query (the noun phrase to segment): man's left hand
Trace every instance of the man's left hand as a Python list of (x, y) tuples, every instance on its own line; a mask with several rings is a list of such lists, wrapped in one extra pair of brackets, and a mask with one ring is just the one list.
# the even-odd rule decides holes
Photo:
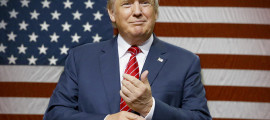
[(139, 113), (143, 116), (145, 117), (150, 111), (153, 103), (151, 88), (147, 77), (149, 72), (147, 70), (143, 72), (141, 76), (141, 81), (133, 76), (126, 74), (123, 75), (124, 78), (122, 82), (122, 86), (120, 91), (120, 95), (129, 107), (133, 110)]

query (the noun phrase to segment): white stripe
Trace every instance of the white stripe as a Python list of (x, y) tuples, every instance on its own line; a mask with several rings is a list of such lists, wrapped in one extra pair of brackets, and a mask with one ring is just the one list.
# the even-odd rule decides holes
[(49, 102), (49, 98), (29, 98), (11, 97), (0, 97), (0, 114), (44, 114), (46, 110), (47, 106)]
[(195, 53), (208, 54), (234, 54), (253, 55), (265, 55), (270, 56), (270, 39), (247, 39), (227, 38), (197, 38), (177, 37), (159, 37), (160, 39), (164, 41), (175, 45), (186, 49)]
[(211, 114), (213, 118), (230, 118), (253, 119), (270, 119), (270, 103), (265, 103), (247, 102), (236, 102), (218, 101), (208, 101), (208, 106)]
[[(202, 69), (202, 76), (204, 85), (226, 86), (237, 86), (256, 87), (270, 87), (270, 71), (258, 70), (239, 70), (221, 69)], [(244, 93), (247, 94), (249, 93)]]
[[(137, 61), (130, 66), (128, 66), (128, 70), (127, 68), (126, 73), (130, 70), (131, 67), (137, 63)], [(129, 73), (130, 74), (133, 72)]]
[(128, 106), (126, 105), (121, 109), (119, 110), (121, 111), (126, 107)]
[(6, 65), (0, 65), (0, 81), (11, 82), (39, 82), (54, 83), (58, 82), (59, 77), (63, 70), (63, 67), (55, 66), (30, 66), (10, 65), (12, 66)]
[[(270, 103), (245, 102), (236, 102), (216, 101), (208, 101), (208, 104), (211, 115), (215, 118), (233, 118), (252, 119), (270, 119)], [(6, 98), (8, 97), (0, 97), (0, 114), (43, 114), (45, 111), (47, 107), (49, 100), (49, 98), (28, 98), (12, 97)]]
[(139, 69), (139, 66), (137, 66), (130, 74), (129, 72), (130, 76), (135, 70)]
[(157, 21), (158, 22), (166, 22), (187, 23), (229, 23), (248, 24), (270, 24), (270, 9), (268, 8), (254, 8), (226, 7), (160, 7), (159, 10), (159, 17)]
[[(270, 87), (270, 71), (260, 70), (242, 70), (220, 69), (202, 69), (202, 75), (203, 81), (205, 85), (236, 86), (247, 86), (266, 87)], [(0, 81), (5, 82), (51, 82), (55, 83), (57, 82), (59, 78), (59, 74), (63, 71), (63, 67), (59, 67), (49, 66), (51, 67), (43, 66), (18, 66), (14, 65), (16, 66), (0, 66)], [(39, 71), (40, 72), (35, 72), (35, 71)], [(58, 75), (54, 75), (54, 74), (58, 74)]]

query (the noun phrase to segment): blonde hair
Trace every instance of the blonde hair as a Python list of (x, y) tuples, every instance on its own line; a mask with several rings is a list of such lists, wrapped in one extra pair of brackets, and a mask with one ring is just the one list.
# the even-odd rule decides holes
[[(115, 1), (116, 0), (107, 0), (107, 9), (110, 10), (114, 9), (114, 6), (113, 8)], [(155, 12), (158, 13), (159, 1), (160, 0), (154, 0), (154, 4)]]
[[(114, 10), (114, 6), (115, 0), (107, 0), (107, 8), (110, 12), (110, 10)], [(154, 9), (158, 16), (159, 12), (158, 10), (159, 6), (159, 0), (153, 0), (154, 2)], [(115, 23), (112, 22), (113, 27), (116, 28), (117, 28)]]

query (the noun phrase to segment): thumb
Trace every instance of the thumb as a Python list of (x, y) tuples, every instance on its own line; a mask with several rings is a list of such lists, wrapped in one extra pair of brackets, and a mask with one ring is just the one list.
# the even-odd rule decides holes
[(148, 75), (149, 71), (147, 70), (145, 70), (141, 75), (141, 81), (145, 84), (149, 84), (148, 79)]

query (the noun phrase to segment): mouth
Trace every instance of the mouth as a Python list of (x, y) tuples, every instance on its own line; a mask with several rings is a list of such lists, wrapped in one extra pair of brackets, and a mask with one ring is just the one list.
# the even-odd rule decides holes
[(138, 20), (130, 23), (136, 25), (141, 25), (145, 23), (147, 21), (143, 20)]

